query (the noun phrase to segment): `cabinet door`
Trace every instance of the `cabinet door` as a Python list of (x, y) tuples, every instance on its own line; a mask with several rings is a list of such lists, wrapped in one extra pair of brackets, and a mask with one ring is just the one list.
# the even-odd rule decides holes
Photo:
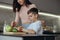
[(23, 40), (23, 38), (21, 37), (17, 37), (5, 36), (0, 36), (0, 40)]

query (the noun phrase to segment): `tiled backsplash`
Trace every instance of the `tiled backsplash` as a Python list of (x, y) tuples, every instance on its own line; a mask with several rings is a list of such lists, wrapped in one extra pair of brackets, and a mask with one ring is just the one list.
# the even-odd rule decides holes
[(8, 24), (10, 24), (13, 19), (14, 21), (15, 13), (12, 12), (12, 10), (2, 9), (0, 7), (0, 30), (2, 30), (4, 23), (5, 20), (7, 23)]

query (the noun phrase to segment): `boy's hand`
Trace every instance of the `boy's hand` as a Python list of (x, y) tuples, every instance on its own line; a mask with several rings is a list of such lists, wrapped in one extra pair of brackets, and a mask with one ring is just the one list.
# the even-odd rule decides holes
[(22, 26), (18, 26), (20, 27), (17, 27), (17, 30), (20, 32), (24, 32), (22, 31), (23, 27)]

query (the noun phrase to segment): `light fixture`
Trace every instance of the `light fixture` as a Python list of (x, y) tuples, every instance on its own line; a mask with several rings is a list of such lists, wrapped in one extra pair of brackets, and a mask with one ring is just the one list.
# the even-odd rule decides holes
[(48, 13), (40, 12), (39, 13), (40, 15), (49, 16), (57, 18), (60, 18), (60, 16)]
[(12, 9), (12, 7), (7, 5), (2, 5), (1, 3), (0, 8), (8, 9)]

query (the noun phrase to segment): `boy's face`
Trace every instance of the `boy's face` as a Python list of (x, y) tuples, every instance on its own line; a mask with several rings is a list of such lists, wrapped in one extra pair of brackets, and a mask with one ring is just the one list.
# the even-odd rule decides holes
[(32, 14), (32, 12), (28, 14), (28, 19), (31, 21), (35, 21), (36, 17), (37, 19), (37, 14)]

